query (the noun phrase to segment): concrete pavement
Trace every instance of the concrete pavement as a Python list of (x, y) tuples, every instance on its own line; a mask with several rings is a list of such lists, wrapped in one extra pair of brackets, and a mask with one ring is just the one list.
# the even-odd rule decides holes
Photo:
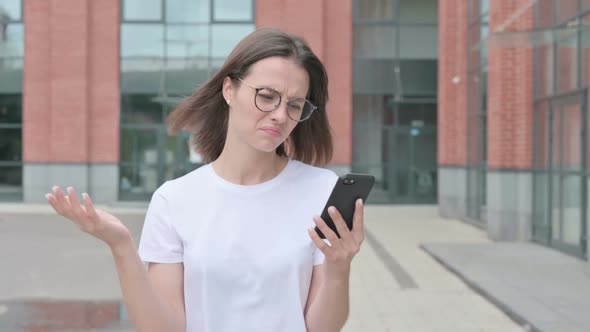
[[(461, 222), (439, 219), (436, 207), (367, 206), (366, 212), (367, 240), (358, 256), (354, 260), (351, 281), (351, 314), (344, 332), (377, 331), (524, 331), (521, 327), (495, 306), (479, 295), (419, 247), (424, 243), (490, 243), (483, 231)], [(65, 327), (63, 320), (76, 323), (69, 330), (86, 331), (132, 331), (127, 322), (118, 321), (122, 314), (119, 309), (120, 291), (112, 260), (106, 247), (96, 240), (79, 232), (71, 223), (50, 213), (45, 206), (0, 205), (0, 258), (3, 272), (0, 276), (0, 331), (19, 331), (18, 326), (38, 324), (36, 331), (49, 330), (53, 326)], [(145, 207), (141, 206), (106, 207), (127, 224), (138, 241)]]

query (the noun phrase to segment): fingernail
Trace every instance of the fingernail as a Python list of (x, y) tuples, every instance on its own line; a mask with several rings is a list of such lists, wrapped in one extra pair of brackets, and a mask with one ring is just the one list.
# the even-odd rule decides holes
[(56, 186), (55, 184), (52, 188), (53, 192), (56, 192), (58, 188), (57, 184)]
[(88, 194), (87, 193), (83, 193), (82, 196), (85, 202), (88, 198)]
[(69, 192), (73, 190), (74, 189), (70, 186), (71, 187), (67, 187), (67, 191)]
[(360, 198), (357, 200), (357, 204), (360, 206), (364, 205), (363, 204), (362, 198), (361, 200)]
[(48, 201), (50, 197), (50, 194), (46, 194), (45, 197)]
[(328, 209), (329, 212), (334, 213), (336, 210), (334, 206), (330, 206)]

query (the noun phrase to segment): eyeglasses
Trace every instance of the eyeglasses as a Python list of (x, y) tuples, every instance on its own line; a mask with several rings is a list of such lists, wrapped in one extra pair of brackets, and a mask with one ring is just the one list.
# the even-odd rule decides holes
[[(279, 92), (273, 89), (265, 87), (256, 88), (247, 83), (240, 78), (237, 78), (238, 80), (256, 91), (255, 98), (255, 104), (258, 109), (263, 112), (271, 112), (277, 109), (281, 103), (282, 98)], [(295, 98), (287, 100), (287, 112), (289, 117), (293, 120), (298, 122), (302, 122), (308, 119), (317, 108), (317, 106), (313, 105), (310, 101), (304, 98)]]

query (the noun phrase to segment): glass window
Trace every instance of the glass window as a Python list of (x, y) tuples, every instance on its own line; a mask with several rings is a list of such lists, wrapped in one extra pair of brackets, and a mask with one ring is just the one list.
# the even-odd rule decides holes
[(12, 24), (0, 25), (0, 58), (15, 57), (24, 57), (24, 33), (23, 24), (18, 23), (10, 23)]
[(355, 0), (356, 8), (356, 18), (363, 20), (393, 20), (393, 0)]
[(159, 24), (122, 24), (121, 29), (121, 53), (122, 57), (145, 57), (149, 56), (156, 57), (164, 57), (164, 32), (163, 25)]
[(248, 34), (254, 30), (253, 25), (249, 24), (238, 25), (234, 24), (225, 25), (217, 24), (212, 26), (211, 47), (211, 57), (227, 57), (231, 51), (237, 44), (242, 39)]
[(157, 146), (158, 129), (148, 128), (122, 128), (121, 133), (121, 142), (122, 146), (121, 151), (121, 161), (125, 163), (132, 163), (136, 165), (142, 165), (146, 166), (151, 165), (155, 165), (158, 163)]
[(22, 120), (22, 94), (0, 94), (0, 123), (15, 123), (20, 124)]
[(556, 0), (557, 2), (556, 9), (557, 7), (557, 24), (561, 24), (567, 21), (578, 14), (578, 0)]
[(210, 22), (210, 0), (166, 0), (166, 21), (169, 23), (189, 23)]
[(581, 115), (582, 111), (580, 105), (576, 104), (570, 105), (563, 106), (562, 122), (563, 158), (561, 161), (562, 169), (567, 170), (571, 170), (582, 171), (582, 160), (581, 156), (582, 150), (582, 134)]
[(22, 9), (21, 0), (0, 0), (0, 22), (13, 21), (20, 21), (22, 18)]
[(400, 6), (399, 13), (399, 21), (402, 23), (436, 23), (438, 20), (438, 2), (429, 0), (401, 0), (399, 6)]
[(554, 18), (554, 7), (553, 1), (536, 1), (536, 12), (535, 27), (544, 29), (549, 28), (553, 26)]
[(209, 25), (172, 25), (167, 27), (166, 50), (166, 56), (170, 58), (195, 57), (204, 57), (208, 56), (209, 44)]
[(480, 0), (480, 15), (489, 14), (489, 0)]
[(157, 124), (163, 122), (162, 106), (158, 101), (155, 94), (124, 94), (122, 97), (122, 107), (121, 122), (127, 124)]
[(253, 21), (252, 0), (214, 0), (214, 21)]
[(160, 57), (154, 58), (121, 58), (121, 89), (123, 93), (146, 94), (156, 94), (162, 91), (163, 88), (162, 83), (164, 75), (164, 59)]
[(557, 68), (556, 72), (558, 84), (557, 87), (558, 92), (563, 92), (575, 89), (577, 88), (578, 71), (578, 43), (577, 32), (574, 32), (557, 41)]
[(537, 76), (535, 80), (536, 84), (537, 93), (537, 97), (541, 97), (546, 96), (553, 94), (554, 86), (554, 51), (553, 44), (547, 44), (541, 46), (537, 48)]
[(123, 0), (123, 19), (126, 21), (162, 21), (162, 0)]
[(21, 145), (22, 141), (21, 135), (22, 133), (22, 128), (0, 128), (0, 137), (2, 137), (2, 140), (0, 140), (0, 161), (19, 162), (23, 159), (21, 157), (22, 147)]
[(436, 26), (400, 26), (400, 39), (399, 56), (403, 59), (436, 59), (438, 54), (438, 32)]
[(393, 59), (396, 55), (396, 35), (395, 27), (392, 25), (356, 25), (353, 34), (353, 45), (354, 57), (359, 58), (382, 59)]

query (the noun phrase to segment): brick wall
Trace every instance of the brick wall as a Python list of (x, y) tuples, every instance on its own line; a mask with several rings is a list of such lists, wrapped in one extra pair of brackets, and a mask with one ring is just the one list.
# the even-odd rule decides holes
[[(438, 137), (437, 141), (438, 147), (438, 164), (442, 166), (457, 166), (466, 165), (467, 161), (467, 65), (467, 1), (458, 0), (439, 1), (439, 52), (438, 75)], [(453, 83), (455, 77), (459, 78), (459, 82)]]
[(303, 37), (307, 40), (314, 52), (318, 55), (325, 65), (329, 78), (329, 89), (330, 99), (327, 105), (328, 115), (333, 132), (334, 146), (334, 157), (331, 163), (338, 164), (350, 164), (352, 149), (352, 7), (352, 0), (256, 0), (256, 27), (276, 27)]
[(119, 157), (119, 29), (119, 0), (47, 0), (47, 1), (24, 1), (24, 17), (26, 21), (25, 40), (25, 64), (23, 88), (23, 162), (72, 162), (76, 163), (99, 162), (117, 162)]
[[(532, 167), (532, 147), (533, 125), (532, 121), (533, 101), (533, 50), (531, 46), (524, 45), (516, 48), (493, 47), (489, 49), (488, 114), (488, 167), (494, 169), (502, 168), (515, 169), (527, 169)], [(517, 10), (526, 3), (507, 0), (490, 1), (490, 31), (494, 32), (501, 25)], [(533, 28), (533, 7), (531, 7), (514, 22), (506, 27), (505, 31), (525, 31)]]

